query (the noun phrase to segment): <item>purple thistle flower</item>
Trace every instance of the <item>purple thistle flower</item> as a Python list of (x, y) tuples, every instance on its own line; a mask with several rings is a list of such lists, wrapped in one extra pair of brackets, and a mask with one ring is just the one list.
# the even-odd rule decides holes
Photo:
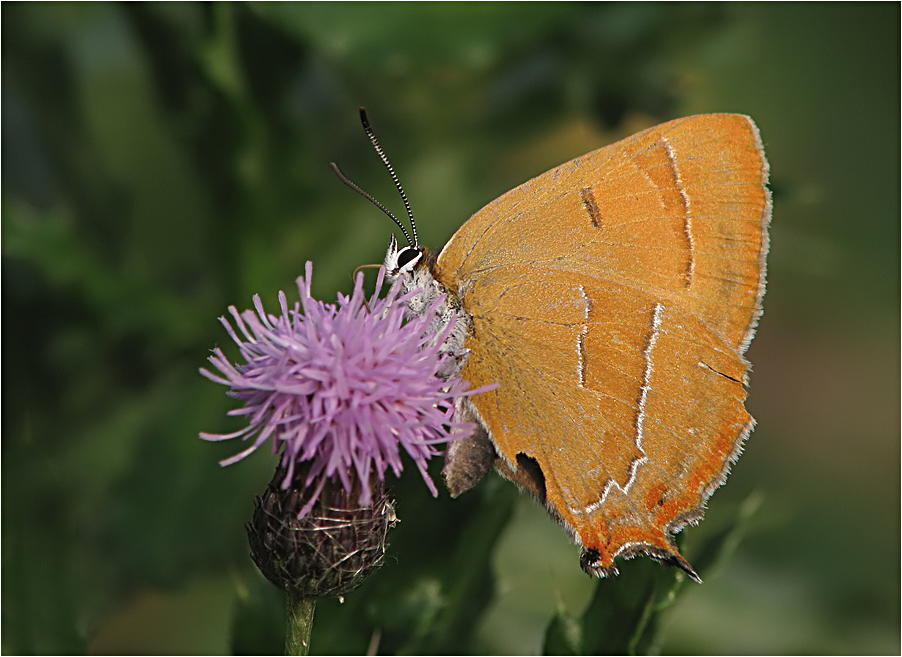
[(377, 297), (385, 276), (381, 268), (373, 297), (365, 299), (362, 274), (358, 276), (351, 297), (339, 294), (337, 304), (326, 304), (311, 297), (312, 262), (306, 262), (305, 276), (297, 279), (301, 302), (289, 309), (284, 292), (279, 293), (281, 315), (266, 314), (258, 295), (253, 296), (255, 312), (228, 307), (240, 336), (226, 317), (219, 318), (238, 347), (245, 363), (233, 365), (217, 347), (209, 359), (222, 376), (201, 368), (201, 373), (212, 381), (231, 387), (229, 395), (245, 402), (228, 414), (248, 417), (248, 426), (232, 434), (199, 434), (206, 440), (253, 439), (252, 445), (220, 463), (225, 466), (240, 461), (272, 437), (273, 452), (283, 449), (280, 467), (285, 473), (282, 489), (291, 487), (296, 465), (305, 464), (302, 486), (312, 492), (297, 517), (307, 515), (328, 480), (337, 478), (349, 495), (357, 479), (360, 505), (371, 503), (371, 475), (382, 481), (389, 466), (397, 477), (402, 472), (401, 447), (410, 455), (434, 496), (438, 492), (427, 472), (427, 460), (440, 452), (435, 446), (472, 433), (472, 425), (452, 421), (454, 398), (474, 393), (458, 378), (447, 381), (437, 376), (444, 360), (438, 350), (449, 332), (429, 333), (429, 312), (404, 322), (405, 302), (418, 292), (402, 296), (397, 282), (382, 299)]

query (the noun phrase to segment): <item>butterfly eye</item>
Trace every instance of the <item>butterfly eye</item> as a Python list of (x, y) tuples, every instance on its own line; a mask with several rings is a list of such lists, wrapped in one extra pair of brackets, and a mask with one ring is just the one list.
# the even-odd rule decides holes
[(411, 262), (418, 259), (422, 252), (419, 249), (411, 247), (405, 247), (398, 255), (397, 262), (398, 268), (401, 269), (405, 268)]

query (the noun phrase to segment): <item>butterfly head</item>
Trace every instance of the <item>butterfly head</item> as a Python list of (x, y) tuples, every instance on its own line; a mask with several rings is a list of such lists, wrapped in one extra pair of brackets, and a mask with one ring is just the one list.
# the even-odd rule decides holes
[(423, 246), (410, 245), (400, 246), (392, 234), (389, 244), (384, 263), (388, 279), (393, 280), (400, 276), (404, 277), (413, 276), (415, 271), (425, 265), (426, 250)]
[(417, 295), (406, 301), (411, 315), (419, 315), (426, 311), (445, 291), (436, 281), (427, 262), (428, 253), (424, 246), (410, 244), (401, 246), (392, 234), (387, 251), (384, 263), (387, 281), (392, 282), (400, 278), (402, 288), (405, 293), (420, 291)]

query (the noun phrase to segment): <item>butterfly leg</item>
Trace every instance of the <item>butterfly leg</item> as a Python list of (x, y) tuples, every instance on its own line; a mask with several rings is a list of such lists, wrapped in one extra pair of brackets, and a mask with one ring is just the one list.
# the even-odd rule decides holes
[[(453, 342), (455, 336), (451, 335), (442, 347), (439, 353), (448, 356), (435, 375), (446, 380), (447, 380), (458, 376), (470, 353), (470, 349), (459, 347)], [(465, 421), (478, 423), (475, 419), (462, 419), (459, 421)]]

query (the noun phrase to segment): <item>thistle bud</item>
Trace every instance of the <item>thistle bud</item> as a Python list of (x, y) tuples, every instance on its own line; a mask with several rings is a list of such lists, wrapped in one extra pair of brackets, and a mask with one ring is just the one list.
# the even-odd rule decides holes
[(359, 490), (346, 491), (339, 481), (327, 482), (316, 500), (304, 516), (298, 517), (299, 511), (307, 505), (310, 491), (301, 484), (282, 488), (286, 472), (279, 468), (263, 496), (257, 498), (252, 521), (247, 526), (251, 557), (260, 570), (272, 583), (298, 597), (311, 598), (342, 596), (360, 586), (367, 577), (382, 565), (386, 549), (387, 532), (396, 522), (393, 506), (382, 481), (377, 478), (371, 485), (370, 503), (359, 504)]

